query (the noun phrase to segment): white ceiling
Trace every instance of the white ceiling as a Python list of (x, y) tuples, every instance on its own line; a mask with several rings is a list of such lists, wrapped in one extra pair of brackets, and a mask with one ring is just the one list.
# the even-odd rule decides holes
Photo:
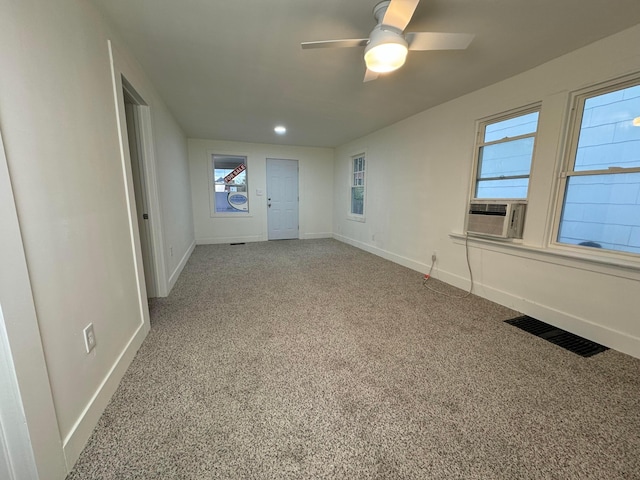
[[(338, 146), (431, 107), (523, 71), (640, 22), (640, 0), (422, 0), (406, 31), (476, 33), (474, 41), (466, 51), (411, 52), (404, 67), (375, 81), (364, 83), (363, 48), (301, 50), (300, 42), (344, 38), (367, 38), (375, 23), (371, 10), (380, 0), (92, 0), (113, 23), (153, 81), (188, 137), (309, 146)], [(289, 133), (281, 138), (273, 133), (275, 124), (286, 124)]]

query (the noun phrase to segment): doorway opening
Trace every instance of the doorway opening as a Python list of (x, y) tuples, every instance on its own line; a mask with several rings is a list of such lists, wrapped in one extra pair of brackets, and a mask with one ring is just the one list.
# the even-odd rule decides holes
[(135, 207), (140, 240), (144, 276), (147, 294), (147, 298), (152, 298), (158, 296), (157, 281), (157, 274), (154, 263), (154, 248), (152, 231), (149, 212), (150, 208), (148, 184), (146, 173), (146, 164), (148, 160), (145, 156), (145, 151), (143, 140), (144, 123), (148, 118), (142, 114), (142, 108), (148, 108), (142, 99), (128, 82), (123, 77), (122, 81), (125, 112), (126, 128), (131, 164), (131, 172), (134, 194)]

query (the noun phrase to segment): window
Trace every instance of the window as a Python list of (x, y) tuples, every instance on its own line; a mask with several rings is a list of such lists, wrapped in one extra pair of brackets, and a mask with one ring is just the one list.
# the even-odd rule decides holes
[(561, 213), (556, 239), (560, 243), (640, 254), (640, 80), (634, 82), (576, 95), (575, 116), (566, 167), (561, 176)]
[(535, 110), (522, 111), (514, 115), (484, 122), (480, 124), (476, 153), (477, 157), (475, 186), (473, 195), (474, 199), (526, 199), (528, 190), (529, 178), (538, 123), (539, 111)]
[(223, 213), (238, 214), (248, 213), (247, 180), (247, 158), (243, 156), (217, 155), (215, 153), (212, 157), (213, 185), (214, 189), (213, 202), (213, 212), (217, 214)]
[(352, 162), (353, 166), (351, 184), (351, 214), (360, 216), (364, 215), (364, 205), (365, 183), (365, 158), (364, 153), (356, 156), (352, 157)]

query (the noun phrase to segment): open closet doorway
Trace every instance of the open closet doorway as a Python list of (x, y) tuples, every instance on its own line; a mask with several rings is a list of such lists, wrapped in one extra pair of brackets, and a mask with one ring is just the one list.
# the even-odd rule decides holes
[(126, 84), (123, 79), (123, 93), (125, 108), (126, 127), (131, 163), (131, 169), (134, 191), (137, 221), (140, 237), (140, 241), (147, 298), (152, 298), (158, 296), (156, 285), (156, 272), (154, 266), (154, 258), (153, 237), (149, 217), (149, 199), (145, 169), (145, 152), (142, 141), (142, 120), (141, 109), (144, 104), (141, 98), (130, 85)]

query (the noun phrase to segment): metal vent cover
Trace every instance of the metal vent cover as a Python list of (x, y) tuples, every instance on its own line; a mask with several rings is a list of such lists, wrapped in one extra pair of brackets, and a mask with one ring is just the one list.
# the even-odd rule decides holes
[(544, 339), (567, 350), (584, 357), (589, 357), (608, 350), (608, 347), (596, 343), (531, 317), (526, 316), (522, 316), (507, 320), (505, 322), (527, 332)]

